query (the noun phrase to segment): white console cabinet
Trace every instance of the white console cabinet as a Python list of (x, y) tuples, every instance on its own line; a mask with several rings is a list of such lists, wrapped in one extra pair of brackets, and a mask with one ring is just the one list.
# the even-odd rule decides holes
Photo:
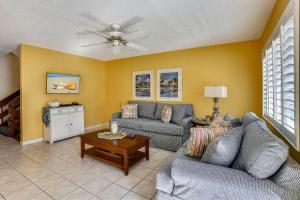
[(44, 141), (47, 141), (53, 144), (53, 142), (59, 140), (78, 135), (84, 133), (84, 106), (80, 105), (78, 106), (73, 106), (54, 108), (50, 108), (50, 123), (48, 127), (44, 127)]

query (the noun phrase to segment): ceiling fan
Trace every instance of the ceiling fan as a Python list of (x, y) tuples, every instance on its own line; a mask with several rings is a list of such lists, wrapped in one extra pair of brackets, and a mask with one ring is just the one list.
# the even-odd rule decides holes
[(127, 39), (126, 37), (131, 34), (138, 32), (140, 30), (127, 31), (128, 28), (138, 22), (142, 19), (138, 17), (134, 17), (124, 22), (123, 25), (115, 23), (109, 25), (105, 23), (104, 23), (93, 16), (89, 14), (83, 14), (82, 16), (91, 21), (102, 23), (100, 24), (106, 28), (102, 31), (94, 30), (86, 30), (85, 33), (89, 33), (98, 35), (106, 39), (106, 41), (101, 42), (92, 44), (82, 45), (80, 46), (83, 47), (87, 47), (105, 44), (111, 44), (113, 49), (113, 53), (116, 54), (120, 53), (120, 47), (123, 46), (132, 48), (138, 50), (142, 51), (146, 51), (148, 49)]

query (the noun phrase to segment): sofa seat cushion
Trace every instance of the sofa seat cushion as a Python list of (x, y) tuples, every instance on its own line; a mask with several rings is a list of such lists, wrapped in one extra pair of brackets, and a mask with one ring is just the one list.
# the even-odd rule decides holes
[(258, 120), (251, 123), (244, 127), (244, 131), (242, 143), (240, 151), (235, 161), (234, 160), (233, 168), (242, 169), (246, 171), (253, 176), (259, 179), (267, 178), (274, 174), (282, 165), (286, 160), (288, 156), (288, 147), (283, 141), (278, 138), (268, 129), (266, 125), (263, 121)]
[(113, 119), (112, 121), (116, 121), (118, 125), (119, 126), (123, 128), (126, 128), (136, 130), (141, 130), (141, 127), (147, 122), (152, 121), (151, 119), (143, 118), (132, 119), (128, 119), (116, 118), (117, 119)]
[(177, 136), (183, 136), (184, 134), (184, 127), (171, 123), (166, 124), (160, 120), (151, 120), (142, 124), (142, 125), (140, 128), (140, 130), (148, 132), (160, 133), (163, 134)]

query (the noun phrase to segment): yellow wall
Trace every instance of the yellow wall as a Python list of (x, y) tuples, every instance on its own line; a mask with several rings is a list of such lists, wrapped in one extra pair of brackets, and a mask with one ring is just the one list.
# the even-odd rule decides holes
[[(89, 126), (105, 122), (104, 121), (105, 97), (105, 64), (104, 62), (92, 59), (40, 48), (27, 45), (21, 45), (21, 111), (22, 141), (26, 141), (44, 137), (43, 136), (42, 111), (42, 107), (46, 106), (48, 101), (53, 100), (57, 100), (63, 103), (70, 103), (75, 101), (85, 105), (85, 126)], [(46, 72), (66, 73), (77, 74), (81, 75), (81, 81), (80, 94), (46, 94)]]
[(168, 68), (182, 68), (183, 80), (183, 103), (193, 103), (197, 116), (204, 116), (212, 113), (212, 99), (204, 97), (204, 86), (215, 85), (224, 85), (228, 87), (228, 98), (220, 99), (220, 110), (222, 114), (229, 112), (236, 116), (240, 116), (249, 110), (261, 114), (261, 78), (260, 55), (260, 44), (258, 40), (245, 42), (213, 46), (149, 55), (111, 61), (106, 63), (107, 91), (106, 89), (107, 103), (107, 112), (106, 119), (110, 118), (112, 112), (120, 110), (120, 104), (125, 103), (132, 98), (132, 73), (135, 71), (150, 70), (154, 70), (154, 80), (156, 89), (156, 70)]
[[(263, 34), (261, 40), (261, 46), (262, 44), (261, 52), (264, 45), (265, 45), (277, 24), (277, 23), (285, 9), (289, 2), (289, 0), (278, 0), (274, 8), (271, 16), (266, 26)], [(290, 153), (294, 158), (296, 160), (300, 163), (300, 152), (297, 152), (292, 145), (290, 145), (288, 141), (284, 139), (284, 137), (269, 124), (270, 129), (271, 127), (272, 132), (276, 134), (278, 136), (288, 144), (290, 148)]]

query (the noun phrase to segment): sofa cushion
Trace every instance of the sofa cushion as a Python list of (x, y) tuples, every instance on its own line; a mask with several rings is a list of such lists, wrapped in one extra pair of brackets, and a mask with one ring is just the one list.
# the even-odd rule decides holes
[(229, 134), (224, 134), (212, 141), (208, 146), (202, 157), (202, 161), (211, 164), (218, 165), (226, 167), (228, 167), (234, 160), (239, 151), (242, 138), (243, 131), (242, 127), (239, 127), (232, 129), (227, 133)]
[(289, 156), (285, 163), (281, 166), (279, 170), (271, 177), (270, 176), (270, 180), (274, 182), (279, 185), (288, 190), (294, 190), (294, 191), (299, 193), (300, 195), (300, 167), (298, 163), (291, 157)]
[(249, 112), (245, 114), (242, 118), (242, 125), (245, 127), (251, 123), (255, 121), (259, 121), (257, 120), (263, 121), (263, 120), (259, 118), (256, 114), (252, 112)]
[(243, 139), (240, 151), (235, 161), (232, 168), (243, 169), (250, 174), (259, 179), (267, 178), (274, 174), (281, 166), (286, 160), (288, 155), (288, 147), (283, 141), (278, 138), (271, 132), (269, 130), (264, 122), (259, 120), (256, 120), (244, 127)]
[(152, 102), (146, 102), (132, 101), (127, 102), (130, 104), (138, 104), (138, 117), (147, 118), (153, 119), (154, 117), (154, 115), (156, 107), (156, 103)]
[(116, 121), (118, 125), (119, 126), (125, 128), (136, 130), (140, 130), (142, 125), (147, 122), (152, 121), (151, 119), (145, 118), (129, 119), (115, 118), (117, 119), (112, 119), (112, 121)]
[(171, 120), (173, 123), (180, 124), (180, 122), (184, 117), (185, 119), (186, 113), (186, 105), (177, 104), (173, 104), (175, 105), (172, 105), (172, 118)]
[(151, 132), (165, 134), (167, 135), (182, 136), (184, 135), (184, 128), (181, 126), (171, 123), (166, 124), (160, 120), (151, 120), (142, 124), (142, 125), (140, 128), (141, 131)]

